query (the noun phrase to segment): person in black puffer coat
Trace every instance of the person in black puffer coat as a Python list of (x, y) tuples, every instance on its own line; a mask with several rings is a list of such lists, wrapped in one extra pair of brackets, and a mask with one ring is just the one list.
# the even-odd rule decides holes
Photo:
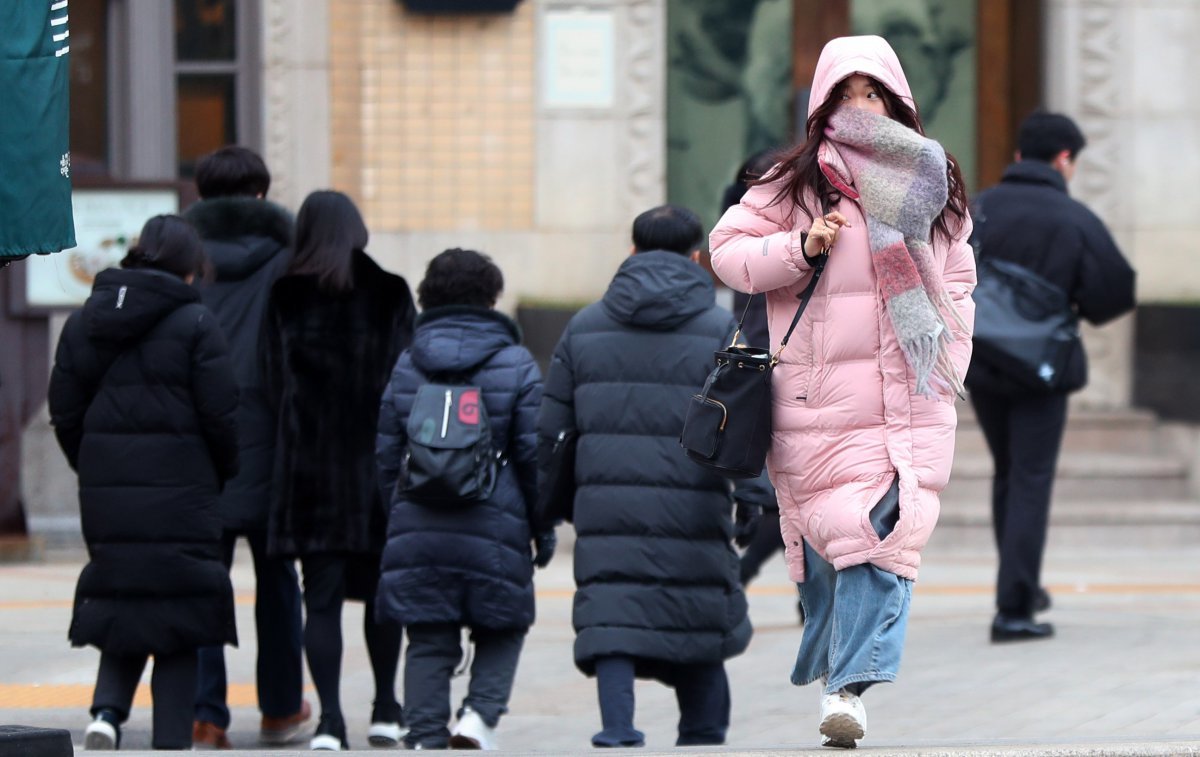
[[(412, 347), (400, 356), (381, 405), (377, 455), (382, 490), (391, 507), (379, 592), (379, 611), (408, 628), (404, 694), (410, 731), (406, 739), (411, 748), (495, 748), (494, 728), (506, 709), (524, 637), (534, 618), (533, 563), (544, 568), (554, 552), (554, 533), (531, 534), (529, 511), (536, 493), (536, 420), (541, 398), (541, 377), (533, 357), (520, 343), (518, 326), (493, 308), (503, 286), (502, 272), (485, 256), (470, 250), (450, 249), (433, 258), (417, 293), (422, 307)], [(444, 377), (466, 377), (461, 381), (480, 388), (494, 443), (505, 458), (494, 490), (488, 500), (448, 509), (411, 502), (400, 489), (408, 421), (420, 386)], [(448, 730), (450, 677), (461, 656), (461, 628), (469, 628), (476, 648), (469, 686), (453, 732)], [(531, 555), (530, 541), (536, 536), (537, 554)]]
[[(1018, 132), (1018, 160), (1006, 169), (999, 184), (979, 194), (972, 209), (974, 227), (971, 241), (981, 262), (993, 258), (1020, 264), (1063, 290), (1076, 314), (1096, 325), (1111, 321), (1135, 307), (1135, 273), (1098, 217), (1067, 193), (1067, 181), (1074, 176), (1076, 158), (1087, 142), (1076, 124), (1065, 115), (1037, 111), (1023, 122)], [(1048, 393), (1028, 390), (982, 358), (977, 349), (964, 381), (994, 462), (992, 505), (994, 533), (999, 555), (995, 614), (990, 632), (992, 642), (1051, 638), (1053, 625), (1034, 621), (1034, 613), (1049, 609), (1052, 599), (1041, 585), (1040, 572), (1046, 540), (1052, 489), (1068, 408), (1068, 391)], [(1082, 352), (1064, 368), (1063, 385), (1081, 389), (1087, 382), (1086, 359)]]
[(376, 687), (368, 739), (375, 746), (395, 746), (402, 734), (403, 714), (394, 692), (402, 632), (396, 624), (376, 620), (374, 598), (385, 529), (385, 509), (379, 494), (374, 457), (380, 399), (395, 361), (411, 339), (415, 308), (406, 280), (384, 271), (364, 251), (369, 233), (352, 200), (338, 191), (317, 191), (308, 196), (297, 214), (295, 255), (287, 273), (273, 285), (267, 312), (264, 381), (269, 397), (278, 403), (275, 470), (268, 530), (268, 552), (273, 555), (300, 558), (306, 614), (304, 633), (305, 651), (322, 710), (311, 746), (315, 749), (347, 749), (346, 730), (340, 702), (342, 646), (341, 617), (345, 598), (364, 600), (364, 633)]
[[(250, 549), (256, 578), (255, 617), (257, 648), (256, 684), (261, 717), (260, 741), (278, 746), (298, 737), (311, 711), (302, 698), (302, 627), (300, 591), (293, 559), (269, 557), (266, 532), (273, 471), (276, 422), (261, 379), (262, 332), (269, 290), (289, 264), (293, 220), (287, 211), (265, 199), (271, 176), (260, 156), (247, 148), (229, 145), (199, 159), (195, 182), (202, 200), (189, 208), (184, 216), (197, 228), (214, 271), (213, 280), (201, 287), (202, 300), (215, 314), (230, 345), (230, 354), (239, 386), (239, 473), (224, 489), (220, 502), (224, 525), (223, 557), (227, 566), (232, 566), (236, 541), (244, 535)], [(226, 670), (222, 647), (201, 648), (193, 741), (198, 747), (231, 748), (226, 732), (231, 721), (226, 699)]]
[(204, 254), (195, 230), (178, 216), (158, 216), (148, 221), (118, 270), (101, 271), (83, 309), (71, 315), (62, 331), (49, 388), (49, 409), (59, 443), (79, 478), (81, 521), (90, 559), (79, 577), (69, 637), (74, 646), (94, 645), (102, 652), (85, 747), (116, 749), (148, 656), (155, 658), (152, 686), (154, 702), (153, 747), (167, 749), (190, 749), (198, 647), (236, 643), (233, 590), (221, 557), (221, 521), (216, 500), (223, 484), (237, 475), (237, 387), (221, 328), (190, 283), (204, 268)]
[(686, 457), (679, 441), (689, 397), (701, 387), (713, 365), (713, 352), (728, 345), (736, 326), (731, 313), (717, 306), (711, 278), (696, 262), (704, 230), (691, 210), (667, 205), (644, 212), (633, 224), (634, 254), (622, 264), (602, 300), (573, 316), (553, 354), (539, 421), (539, 459), (545, 461), (560, 431), (577, 429), (574, 506), (576, 595), (574, 599), (575, 663), (583, 673), (597, 676), (603, 729), (591, 739), (595, 746), (641, 746), (644, 736), (633, 727), (634, 676), (657, 679), (675, 688), (681, 712), (677, 746), (723, 744), (729, 723), (730, 697), (723, 661), (745, 650), (752, 634), (733, 545), (731, 484)]

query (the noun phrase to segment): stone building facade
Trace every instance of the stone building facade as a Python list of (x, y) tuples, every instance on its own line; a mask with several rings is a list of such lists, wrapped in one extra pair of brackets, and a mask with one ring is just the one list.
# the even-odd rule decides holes
[[(256, 54), (250, 70), (259, 94), (255, 141), (274, 172), (273, 199), (294, 210), (310, 190), (332, 186), (356, 198), (371, 230), (370, 253), (415, 286), (429, 257), (450, 246), (473, 247), (493, 255), (508, 277), (502, 308), (512, 311), (520, 301), (590, 301), (600, 295), (629, 246), (628, 227), (636, 212), (667, 200), (666, 151), (667, 0), (523, 0), (513, 12), (496, 15), (416, 15), (397, 0), (246, 0), (253, 8)], [(1200, 104), (1191, 96), (1190, 73), (1200, 67), (1200, 4), (1178, 0), (1043, 0), (1042, 86), (1045, 107), (1075, 116), (1090, 140), (1071, 191), (1103, 217), (1139, 271), (1139, 297), (1144, 301), (1200, 300), (1200, 266), (1193, 262), (1200, 230), (1192, 177), (1200, 175)], [(23, 488), (32, 531), (68, 528), (75, 511), (74, 481), (53, 441), (44, 414), (25, 434)], [(1131, 397), (1133, 319), (1085, 332), (1093, 362), (1092, 383), (1078, 402), (1099, 407), (1127, 407)], [(573, 84), (585, 90), (577, 99), (568, 88)]]

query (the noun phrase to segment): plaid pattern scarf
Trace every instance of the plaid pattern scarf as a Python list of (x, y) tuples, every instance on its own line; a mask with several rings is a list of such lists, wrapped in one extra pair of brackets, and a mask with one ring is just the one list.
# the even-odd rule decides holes
[(956, 392), (962, 391), (962, 383), (944, 347), (954, 338), (943, 314), (948, 311), (961, 325), (961, 319), (944, 287), (930, 244), (931, 227), (947, 203), (948, 193), (945, 151), (938, 143), (889, 118), (860, 109), (844, 107), (832, 114), (817, 158), (823, 173), (843, 195), (859, 201), (866, 217), (873, 266), (881, 294), (905, 356), (916, 377), (916, 392), (934, 397), (934, 386), (945, 386)]

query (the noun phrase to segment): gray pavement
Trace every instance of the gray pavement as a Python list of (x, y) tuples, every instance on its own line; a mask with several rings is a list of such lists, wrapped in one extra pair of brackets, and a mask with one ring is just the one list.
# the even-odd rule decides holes
[[(988, 644), (994, 557), (934, 536), (915, 592), (907, 649), (898, 682), (873, 688), (866, 696), (869, 733), (859, 746), (878, 754), (962, 755), (966, 754), (1033, 755), (1200, 754), (1200, 545), (1183, 549), (1083, 548), (1050, 551), (1044, 577), (1056, 604), (1046, 618), (1056, 623), (1059, 636), (1051, 641), (1001, 646)], [(98, 657), (92, 649), (72, 650), (65, 639), (74, 582), (84, 557), (78, 552), (51, 552), (43, 562), (0, 566), (0, 723), (68, 728), (80, 744)], [(756, 635), (747, 653), (729, 662), (734, 715), (725, 754), (771, 754), (819, 749), (816, 730), (817, 688), (791, 686), (788, 677), (802, 629), (796, 624), (795, 594), (779, 557), (769, 563), (749, 594)], [(502, 748), (511, 753), (587, 753), (591, 734), (599, 728), (593, 681), (579, 674), (572, 661), (570, 552), (537, 575), (539, 619), (528, 639), (509, 713), (498, 730)], [(227, 650), (234, 715), (230, 736), (236, 748), (259, 755), (281, 753), (258, 749), (253, 687), (254, 647), (252, 608), (253, 577), (247, 553), (240, 553), (234, 572), (242, 648)], [(346, 647), (342, 693), (352, 746), (364, 747), (372, 686), (361, 633), (361, 605), (349, 604), (344, 618)], [(652, 682), (639, 682), (637, 726), (647, 733), (647, 753), (704, 751), (672, 749), (677, 713), (672, 692)], [(150, 711), (143, 693), (125, 730), (126, 750), (149, 749)], [(453, 682), (456, 702), (465, 689), (462, 679)], [(306, 694), (316, 708), (315, 691)]]

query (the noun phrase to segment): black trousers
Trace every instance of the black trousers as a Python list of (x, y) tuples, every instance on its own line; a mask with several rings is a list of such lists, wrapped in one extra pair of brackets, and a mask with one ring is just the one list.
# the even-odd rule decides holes
[[(256, 680), (259, 709), (265, 717), (282, 718), (300, 712), (302, 696), (302, 626), (301, 595), (294, 559), (267, 556), (267, 536), (263, 530), (244, 534), (250, 548), (256, 578), (255, 615), (257, 650)], [(230, 713), (226, 703), (227, 681), (223, 646), (200, 648), (195, 719), (212, 723), (224, 730), (230, 726)], [(223, 559), (227, 568), (232, 566), (238, 533), (226, 531), (222, 538)]]
[(972, 390), (971, 399), (994, 462), (995, 471), (992, 488), (992, 510), (994, 535), (999, 555), (996, 604), (998, 612), (1006, 616), (1027, 618), (1032, 616), (1035, 599), (1041, 584), (1040, 573), (1046, 540), (1053, 482), (1067, 416), (1067, 394), (1013, 397)]
[[(154, 749), (190, 749), (192, 745), (193, 710), (197, 671), (197, 655), (194, 649), (174, 655), (155, 657), (151, 681), (153, 705), (152, 745)], [(113, 710), (122, 724), (128, 718), (138, 684), (147, 662), (148, 656), (120, 657), (102, 651), (91, 712), (94, 717), (102, 709)]]
[[(343, 653), (342, 612), (349, 588), (348, 579), (356, 561), (361, 565), (362, 557), (337, 554), (313, 554), (300, 557), (303, 580), (303, 599), (306, 611), (304, 630), (304, 646), (311, 676), (321, 704), (321, 720), (345, 725), (340, 700), (340, 684)], [(402, 637), (401, 626), (389, 621), (380, 622), (376, 618), (373, 593), (368, 591), (369, 598), (364, 601), (363, 630), (375, 685), (374, 711), (388, 720), (400, 719), (400, 706), (395, 697), (394, 687)]]
[[(409, 733), (405, 740), (410, 747), (421, 745), (424, 749), (445, 748), (450, 736), (448, 725), (451, 716), (450, 683), (454, 670), (462, 658), (461, 625), (439, 623), (406, 625), (408, 641), (404, 670), (404, 701)], [(476, 711), (488, 726), (494, 728), (507, 709), (518, 663), (526, 634), (525, 630), (497, 631), (472, 628), (471, 637), (474, 647), (467, 694), (461, 705)]]
[[(724, 663), (680, 664), (659, 663), (653, 666), (654, 678), (674, 689), (680, 713), (676, 746), (720, 745), (724, 743), (730, 720), (731, 698)], [(596, 680), (603, 730), (592, 737), (594, 746), (613, 747), (641, 745), (644, 735), (633, 727), (635, 704), (634, 690), (636, 659), (624, 656), (611, 656), (596, 659)]]

